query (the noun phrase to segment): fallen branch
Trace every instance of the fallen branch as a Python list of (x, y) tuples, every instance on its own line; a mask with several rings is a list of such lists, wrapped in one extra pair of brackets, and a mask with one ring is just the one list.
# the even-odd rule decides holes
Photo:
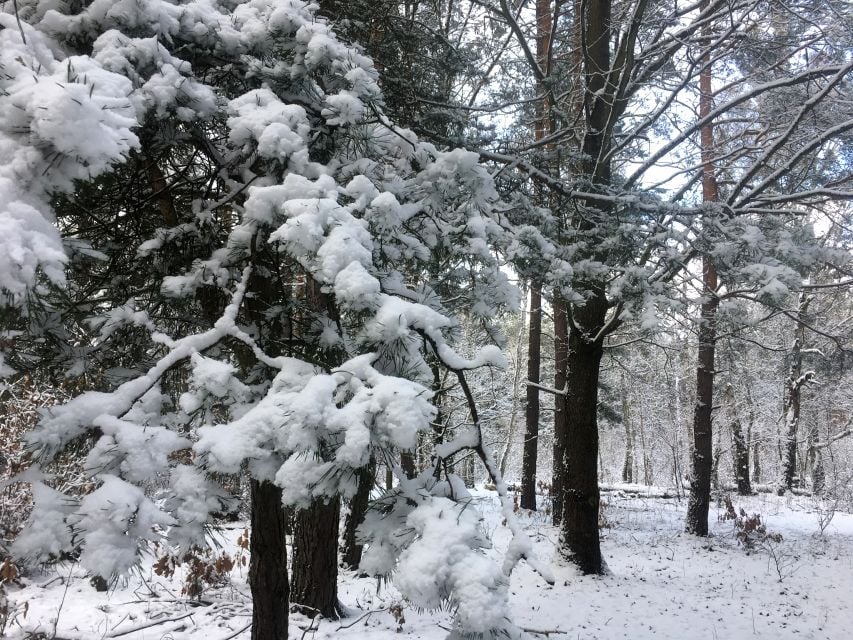
[(243, 627), (232, 634), (224, 638), (219, 640), (232, 640), (242, 633), (250, 629), (251, 627), (251, 622)]
[(361, 615), (349, 624), (343, 625), (343, 624), (337, 627), (336, 631), (353, 627), (358, 623), (373, 614), (387, 611), (387, 608), (380, 608), (375, 610), (370, 610)]
[(108, 638), (115, 638), (127, 635), (131, 633), (152, 627), (161, 625), (166, 623), (179, 621), (192, 616), (195, 613), (191, 612), (176, 617), (168, 618), (134, 626), (134, 627), (115, 633), (111, 633), (106, 636)]
[(522, 630), (527, 633), (530, 633), (536, 635), (543, 635), (548, 637), (552, 634), (568, 635), (568, 632), (563, 631), (559, 630), (540, 630), (529, 628), (522, 627)]

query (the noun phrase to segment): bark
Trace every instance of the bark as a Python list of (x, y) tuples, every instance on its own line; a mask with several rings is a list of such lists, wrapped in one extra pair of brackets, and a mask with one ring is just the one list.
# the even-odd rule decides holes
[(706, 298), (701, 307), (695, 409), (694, 407), (693, 431), (692, 474), (686, 524), (687, 532), (701, 536), (708, 535), (708, 516), (713, 458), (712, 411), (714, 379), (715, 375), (716, 317), (718, 302), (715, 292), (717, 286), (716, 273), (710, 258), (703, 257), (704, 294)]
[(251, 639), (256, 640), (286, 640), (288, 635), (289, 592), (285, 538), (287, 516), (281, 501), (281, 489), (268, 482), (261, 483), (253, 479), (251, 483), (251, 528), (249, 581), (253, 605)]
[(358, 471), (358, 487), (356, 493), (350, 501), (349, 510), (345, 523), (343, 539), (342, 558), (343, 565), (350, 570), (357, 571), (359, 567), (364, 546), (357, 539), (357, 529), (364, 520), (370, 501), (370, 494), (376, 482), (376, 464), (372, 459), (368, 466)]
[(603, 338), (591, 341), (579, 327), (600, 327), (604, 325), (608, 306), (603, 291), (595, 294), (574, 314), (575, 322), (569, 333), (569, 365), (566, 401), (566, 410), (569, 417), (566, 430), (567, 440), (572, 445), (565, 448), (562, 461), (564, 479), (561, 528), (561, 553), (577, 565), (585, 574), (601, 574), (604, 569), (600, 548), (598, 523), (600, 498), (598, 484), (598, 435), (597, 414), (600, 365), (603, 352)]
[(178, 218), (166, 178), (155, 159), (150, 157), (146, 157), (148, 164), (149, 180), (157, 202), (159, 210), (164, 221), (169, 226), (176, 226), (178, 223)]
[(327, 503), (317, 500), (308, 508), (298, 510), (294, 518), (293, 549), (293, 566), (291, 592), (291, 601), (309, 616), (318, 614), (331, 619), (340, 618), (341, 610), (337, 596), (338, 559), (337, 555), (338, 545), (340, 502), (338, 497)]
[(539, 390), (535, 385), (540, 383), (541, 345), (541, 289), (538, 284), (532, 283), (530, 288), (529, 335), (529, 343), (527, 369), (528, 381), (534, 384), (528, 384), (526, 391), (526, 423), (522, 465), (521, 493), (520, 506), (525, 509), (536, 510), (536, 480), (538, 445), (539, 417)]
[[(555, 388), (562, 391), (566, 387), (568, 367), (568, 333), (567, 304), (559, 297), (555, 297), (553, 310), (554, 318)], [(554, 430), (553, 461), (564, 460), (564, 454), (567, 444), (567, 426), (566, 395), (554, 394)], [(560, 523), (562, 516), (562, 505), (563, 477), (565, 473), (565, 465), (554, 463), (552, 474), (552, 486), (555, 494), (554, 507), (552, 517), (555, 525)]]

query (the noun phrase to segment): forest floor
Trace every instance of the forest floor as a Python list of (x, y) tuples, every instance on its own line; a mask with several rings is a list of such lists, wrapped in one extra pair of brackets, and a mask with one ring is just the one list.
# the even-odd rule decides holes
[[(556, 557), (557, 532), (543, 513), (521, 514), (540, 556), (553, 562), (558, 582), (549, 587), (523, 563), (512, 576), (511, 599), (513, 619), (534, 638), (603, 639), (808, 639), (845, 640), (853, 634), (853, 515), (837, 511), (821, 535), (819, 522), (831, 512), (810, 498), (762, 494), (748, 498), (732, 497), (736, 508), (760, 514), (768, 532), (783, 536), (780, 542), (768, 538), (749, 551), (738, 542), (733, 521), (718, 519), (726, 512), (723, 505), (711, 504), (712, 536), (701, 539), (682, 533), (686, 500), (609, 490), (604, 496), (602, 547), (610, 572), (602, 577), (583, 576)], [(24, 578), (21, 585), (8, 589), (14, 615), (5, 632), (11, 638), (162, 640), (248, 640), (251, 609), (238, 539), (243, 530), (239, 523), (221, 530), (222, 548), (238, 561), (223, 584), (202, 592), (200, 601), (189, 600), (181, 594), (188, 566), (179, 567), (170, 579), (154, 573), (151, 560), (143, 571), (107, 592), (97, 592), (76, 565), (66, 565)], [(391, 586), (343, 573), (340, 597), (353, 615), (340, 621), (316, 620), (293, 614), (290, 637), (305, 640), (335, 638), (396, 639), (401, 637), (438, 640), (448, 636), (451, 612), (419, 612), (407, 608)], [(481, 489), (475, 493), (498, 554), (508, 541), (494, 494)]]

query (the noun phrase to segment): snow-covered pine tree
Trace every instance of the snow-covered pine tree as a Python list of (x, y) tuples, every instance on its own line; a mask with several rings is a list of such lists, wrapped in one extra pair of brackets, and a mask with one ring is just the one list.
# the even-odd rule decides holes
[[(452, 349), (456, 323), (448, 310), (453, 306), (485, 321), (515, 296), (493, 254), (504, 240), (496, 191), (474, 153), (437, 150), (386, 119), (372, 61), (338, 40), (313, 5), (297, 0), (199, 1), (131, 0), (70, 3), (25, 0), (4, 4), (1, 55), (0, 142), (14, 162), (4, 166), (1, 259), (10, 264), (0, 284), (15, 309), (48, 308), (48, 316), (30, 314), (29, 333), (68, 334), (38, 321), (66, 322), (65, 308), (88, 313), (90, 322), (75, 326), (75, 345), (55, 355), (71, 372), (104, 367), (103, 391), (87, 392), (47, 412), (29, 441), (44, 461), (79, 439), (95, 438), (86, 462), (98, 486), (83, 497), (64, 496), (37, 482), (34, 514), (13, 550), (20, 556), (43, 560), (73, 552), (91, 573), (112, 579), (138, 563), (146, 542), (163, 541), (181, 550), (204, 542), (206, 523), (231, 500), (217, 479), (247, 469), (252, 484), (253, 520), (251, 583), (254, 599), (253, 638), (276, 639), (287, 636), (288, 587), (285, 570), (283, 502), (299, 509), (355, 495), (359, 470), (412, 448), (433, 417), (428, 356), (464, 381), (464, 370), (501, 363), (500, 349), (487, 347), (469, 360)], [(505, 488), (478, 431), (475, 403), (471, 403), (473, 428), (438, 451), (434, 467), (412, 480), (403, 476), (361, 530), (370, 545), (363, 567), (395, 576), (402, 592), (418, 606), (452, 605), (458, 634), (517, 634), (506, 613), (508, 574), (531, 549), (514, 520)], [(441, 478), (441, 460), (464, 447), (478, 452), (495, 478), (515, 537), (502, 569), (484, 557), (478, 516), (454, 477)], [(76, 254), (96, 259), (99, 287), (93, 292)], [(144, 491), (154, 483), (165, 487), (156, 502)], [(34, 366), (10, 357), (11, 367)]]

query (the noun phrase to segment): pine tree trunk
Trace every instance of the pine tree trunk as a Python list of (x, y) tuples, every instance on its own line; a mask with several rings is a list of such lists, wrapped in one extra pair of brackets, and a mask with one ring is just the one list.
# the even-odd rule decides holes
[(801, 395), (802, 387), (807, 384), (813, 375), (811, 371), (803, 373), (802, 367), (803, 363), (802, 348), (805, 337), (805, 326), (802, 319), (807, 312), (810, 300), (805, 294), (801, 294), (799, 302), (796, 335), (790, 354), (791, 361), (788, 378), (786, 382), (786, 394), (784, 407), (786, 423), (786, 433), (783, 466), (783, 480), (778, 489), (778, 495), (782, 495), (793, 488), (793, 481), (796, 473), (797, 455), (797, 439), (799, 428), (801, 409)]
[(730, 427), (733, 446), (733, 469), (739, 495), (751, 495), (751, 488), (749, 474), (750, 470), (749, 465), (749, 427), (745, 436), (739, 415), (733, 388), (729, 383), (725, 390), (725, 398), (730, 418)]
[(743, 433), (742, 427), (739, 419), (735, 418), (731, 423), (731, 427), (734, 450), (734, 468), (738, 494), (744, 496), (751, 495), (752, 491), (749, 474), (749, 448)]
[(521, 365), (523, 348), (523, 338), (526, 325), (526, 311), (522, 304), (521, 314), (516, 341), (516, 351), (511, 404), (510, 417), (506, 442), (500, 459), (499, 468), (502, 477), (506, 478), (506, 471), (512, 448), (516, 435), (518, 419), (519, 393), (519, 387), (522, 369)]
[(757, 484), (761, 482), (761, 475), (760, 454), (759, 443), (756, 441), (753, 446), (753, 481)]
[[(716, 317), (719, 301), (717, 294), (718, 282), (716, 268), (710, 256), (706, 254), (702, 259), (702, 301), (700, 315), (697, 377), (693, 429), (692, 474), (686, 522), (686, 531), (702, 537), (708, 535), (708, 513), (710, 502), (710, 487), (713, 459), (712, 411), (715, 373)], [(714, 139), (713, 124), (709, 122), (700, 129), (701, 154), (703, 166), (702, 177), (703, 202), (717, 202), (719, 198), (714, 163)], [(711, 78), (711, 64), (709, 56), (705, 55), (702, 60), (703, 68), (700, 74), (700, 119), (710, 115), (713, 105)], [(710, 28), (704, 27), (703, 35), (710, 39)]]
[(634, 442), (635, 436), (631, 424), (631, 419), (627, 385), (623, 374), (622, 381), (622, 416), (626, 437), (626, 442), (625, 455), (622, 474), (622, 482), (633, 483), (635, 480), (633, 472), (634, 464)]
[(408, 451), (403, 451), (400, 455), (400, 465), (405, 474), (409, 478), (414, 478), (417, 474), (415, 453)]
[(714, 293), (716, 289), (716, 274), (710, 259), (706, 257), (703, 261), (706, 300), (702, 303), (699, 340), (696, 395), (693, 424), (692, 474), (686, 524), (686, 531), (695, 535), (704, 536), (708, 535), (708, 516), (713, 455), (712, 420), (716, 335), (715, 323), (718, 299)]
[(607, 308), (606, 300), (602, 292), (592, 296), (575, 314), (576, 325), (569, 332), (569, 364), (566, 409), (568, 415), (567, 430), (567, 442), (571, 444), (565, 448), (563, 460), (564, 474), (561, 531), (561, 552), (587, 574), (601, 574), (604, 569), (599, 543), (598, 430), (597, 418), (600, 365), (603, 352), (603, 338), (591, 343), (578, 327), (600, 327), (604, 325)]
[[(570, 321), (566, 405), (566, 445), (562, 459), (554, 462), (563, 465), (561, 540), (560, 552), (587, 574), (599, 574), (605, 570), (600, 550), (598, 523), (599, 511), (598, 467), (598, 387), (603, 345), (606, 335), (618, 326), (618, 313), (608, 323), (607, 312), (610, 307), (603, 283), (594, 280), (576, 283), (576, 289), (586, 291), (584, 305), (573, 305), (568, 317)], [(611, 141), (608, 124), (616, 106), (605, 98), (609, 88), (605, 79), (610, 69), (611, 5), (609, 1), (591, 3), (575, 2), (574, 6), (584, 16), (576, 15), (576, 28), (583, 32), (584, 111), (586, 120), (582, 147), (583, 159), (577, 168), (595, 191), (606, 189), (611, 183), (611, 163), (605, 157)], [(586, 202), (591, 217), (580, 216), (574, 223), (582, 231), (593, 231), (595, 227), (594, 217), (601, 216), (604, 220), (610, 213), (611, 206), (600, 202)]]
[(712, 486), (715, 491), (719, 491), (720, 487), (719, 476), (719, 463), (722, 456), (722, 449), (718, 436), (714, 449), (714, 455), (712, 469)]
[(523, 451), (520, 506), (525, 509), (536, 510), (536, 482), (539, 422), (539, 389), (534, 385), (540, 383), (541, 343), (541, 287), (533, 282), (530, 288), (529, 337), (528, 361), (527, 365), (528, 381), (535, 384), (528, 384), (526, 390), (526, 425)]
[(826, 487), (826, 480), (822, 454), (820, 451), (816, 451), (815, 461), (812, 468), (812, 487), (814, 495), (821, 496), (824, 494)]
[(303, 608), (306, 614), (312, 616), (318, 613), (327, 618), (334, 619), (339, 618), (341, 611), (337, 596), (339, 515), (340, 511), (340, 499), (336, 498), (327, 503), (317, 500), (308, 508), (297, 510), (294, 520), (293, 547), (293, 563), (291, 593), (291, 600), (295, 605)]
[(358, 571), (364, 547), (357, 540), (357, 528), (364, 520), (369, 504), (371, 491), (375, 484), (376, 464), (372, 459), (369, 466), (358, 470), (358, 486), (356, 494), (351, 499), (344, 529), (342, 555), (343, 566), (353, 571)]
[[(788, 397), (786, 404), (787, 427), (784, 452), (785, 454), (783, 470), (783, 482), (777, 491), (780, 496), (793, 489), (793, 480), (796, 472), (797, 450), (797, 437), (799, 429), (800, 415), (800, 388), (796, 383), (792, 384), (789, 379)], [(796, 372), (799, 374), (799, 365)]]
[(645, 434), (644, 414), (642, 406), (640, 406), (638, 425), (642, 451), (643, 465), (643, 481), (646, 486), (651, 486), (652, 484), (653, 471), (651, 467), (650, 458), (647, 446), (647, 441)]
[(287, 516), (281, 500), (281, 489), (268, 482), (261, 483), (253, 479), (251, 483), (251, 528), (249, 581), (253, 604), (251, 640), (286, 640), (288, 636), (289, 593), (285, 531)]
[[(552, 484), (554, 494), (552, 519), (555, 526), (561, 522), (562, 514), (564, 464), (557, 464), (557, 461), (564, 461), (567, 442), (567, 424), (566, 395), (554, 394), (554, 430)], [(565, 301), (557, 296), (554, 301), (554, 322), (555, 390), (562, 390), (566, 388), (568, 360), (568, 336), (567, 307)]]

